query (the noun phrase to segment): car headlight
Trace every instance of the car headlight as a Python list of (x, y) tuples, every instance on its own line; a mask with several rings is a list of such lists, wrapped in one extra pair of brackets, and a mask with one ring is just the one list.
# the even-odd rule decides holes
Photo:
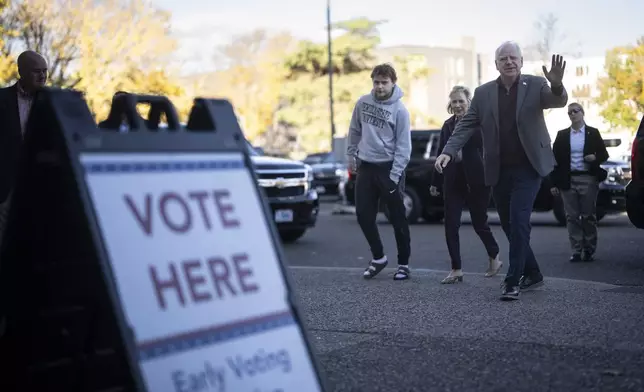
[(312, 167), (310, 165), (306, 164), (305, 166), (305, 170), (307, 179), (307, 181), (309, 184), (310, 185), (314, 179), (314, 175)]
[(346, 171), (340, 168), (337, 168), (335, 171), (335, 176), (338, 177), (343, 177), (345, 175)]
[(617, 182), (617, 179), (622, 176), (623, 173), (619, 167), (611, 166), (607, 167), (603, 167), (607, 172), (607, 177), (604, 182), (608, 183), (609, 184)]

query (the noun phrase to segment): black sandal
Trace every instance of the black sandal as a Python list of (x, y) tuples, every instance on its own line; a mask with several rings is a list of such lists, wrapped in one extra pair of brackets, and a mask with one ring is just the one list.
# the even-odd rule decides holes
[(388, 261), (383, 262), (385, 263), (377, 263), (373, 261), (371, 261), (369, 265), (365, 270), (362, 276), (366, 279), (370, 279), (374, 277), (380, 273), (387, 265)]
[(399, 265), (397, 270), (393, 277), (394, 280), (406, 280), (410, 278), (410, 270), (408, 266), (406, 265)]

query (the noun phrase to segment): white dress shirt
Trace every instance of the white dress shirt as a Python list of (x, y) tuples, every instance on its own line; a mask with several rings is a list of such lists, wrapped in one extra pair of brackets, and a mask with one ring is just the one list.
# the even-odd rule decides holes
[(589, 166), (584, 160), (585, 131), (585, 124), (580, 129), (576, 130), (571, 126), (570, 139), (570, 144), (571, 160), (570, 165), (571, 171), (587, 171)]

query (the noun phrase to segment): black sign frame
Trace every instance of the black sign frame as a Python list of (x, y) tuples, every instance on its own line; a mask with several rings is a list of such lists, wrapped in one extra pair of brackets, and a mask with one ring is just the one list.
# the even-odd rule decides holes
[[(0, 390), (39, 390), (98, 391), (114, 388), (145, 391), (132, 332), (126, 323), (108, 255), (85, 177), (85, 170), (79, 160), (82, 153), (241, 153), (263, 211), (287, 290), (287, 299), (305, 345), (321, 390), (328, 390), (312, 345), (285, 262), (285, 257), (269, 205), (259, 186), (245, 139), (229, 101), (196, 98), (186, 128), (171, 124), (165, 131), (136, 120), (131, 132), (122, 133), (112, 129), (98, 129), (81, 94), (71, 90), (44, 88), (37, 94), (28, 122), (21, 154), (21, 162), (0, 250), (0, 315), (5, 315), (6, 329), (0, 339), (0, 362), (9, 364), (7, 375), (0, 378)], [(166, 118), (174, 122), (178, 118), (170, 101), (164, 97), (127, 95), (116, 100), (127, 120), (131, 122), (137, 102), (149, 102), (158, 125), (158, 110), (165, 111)], [(102, 358), (87, 347), (96, 349), (94, 341), (104, 341), (104, 351), (113, 351)], [(75, 315), (68, 319), (56, 316), (67, 312)], [(94, 306), (93, 310), (80, 309)]]

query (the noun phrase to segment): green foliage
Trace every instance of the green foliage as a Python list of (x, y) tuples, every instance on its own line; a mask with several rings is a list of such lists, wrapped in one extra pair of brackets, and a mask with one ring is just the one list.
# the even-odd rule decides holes
[(607, 53), (605, 67), (607, 76), (599, 80), (600, 94), (596, 102), (604, 107), (601, 114), (612, 126), (621, 126), (635, 131), (639, 123), (638, 117), (644, 112), (644, 36), (633, 45), (614, 48)]
[[(13, 0), (9, 6), (5, 0), (0, 0), (0, 28), (11, 31), (3, 33), (4, 42), (0, 42), (0, 84), (15, 78), (15, 53), (10, 49), (22, 47), (41, 53), (47, 59), (49, 71), (49, 85), (66, 88), (73, 88), (83, 92), (88, 105), (99, 121), (106, 117), (111, 103), (112, 96), (117, 89), (148, 94), (179, 95), (183, 98), (185, 94), (171, 68), (170, 59), (176, 48), (176, 40), (170, 35), (169, 26), (170, 15), (152, 5), (146, 0)], [(180, 114), (188, 110), (180, 107)]]
[[(328, 57), (327, 45), (303, 40), (299, 45), (297, 51), (287, 58), (284, 64), (287, 69), (287, 76), (281, 91), (281, 107), (276, 113), (277, 122), (297, 130), (297, 146), (293, 149), (307, 152), (328, 151), (331, 147), (331, 132), (329, 102)], [(365, 18), (359, 18), (336, 23), (333, 28), (344, 32), (332, 41), (332, 51), (331, 62), (333, 69), (334, 103), (336, 130), (336, 136), (346, 136), (353, 107), (360, 96), (371, 90), (370, 73), (375, 61), (374, 50), (380, 42), (378, 27), (383, 21), (372, 21)]]
[[(335, 23), (331, 28), (343, 31), (342, 35), (332, 40), (331, 62), (334, 74), (349, 74), (363, 71), (372, 67), (375, 59), (373, 51), (380, 42), (377, 26), (384, 22), (374, 21), (362, 18)], [(312, 74), (316, 76), (323, 76), (328, 75), (328, 49), (326, 43), (316, 43), (309, 41), (301, 41), (298, 50), (286, 59), (285, 65), (289, 72), (289, 78), (296, 78), (302, 74)]]
[[(297, 130), (298, 140), (298, 148), (306, 152), (327, 151), (331, 149), (330, 133), (328, 87), (328, 79), (324, 77), (316, 77), (309, 75), (303, 75), (298, 78), (286, 83), (282, 92), (285, 101), (282, 109), (277, 112), (277, 120), (291, 126)], [(354, 104), (360, 96), (370, 91), (371, 85), (369, 77), (370, 70), (348, 75), (341, 75), (334, 79), (334, 102), (336, 129), (336, 136), (346, 136)]]

